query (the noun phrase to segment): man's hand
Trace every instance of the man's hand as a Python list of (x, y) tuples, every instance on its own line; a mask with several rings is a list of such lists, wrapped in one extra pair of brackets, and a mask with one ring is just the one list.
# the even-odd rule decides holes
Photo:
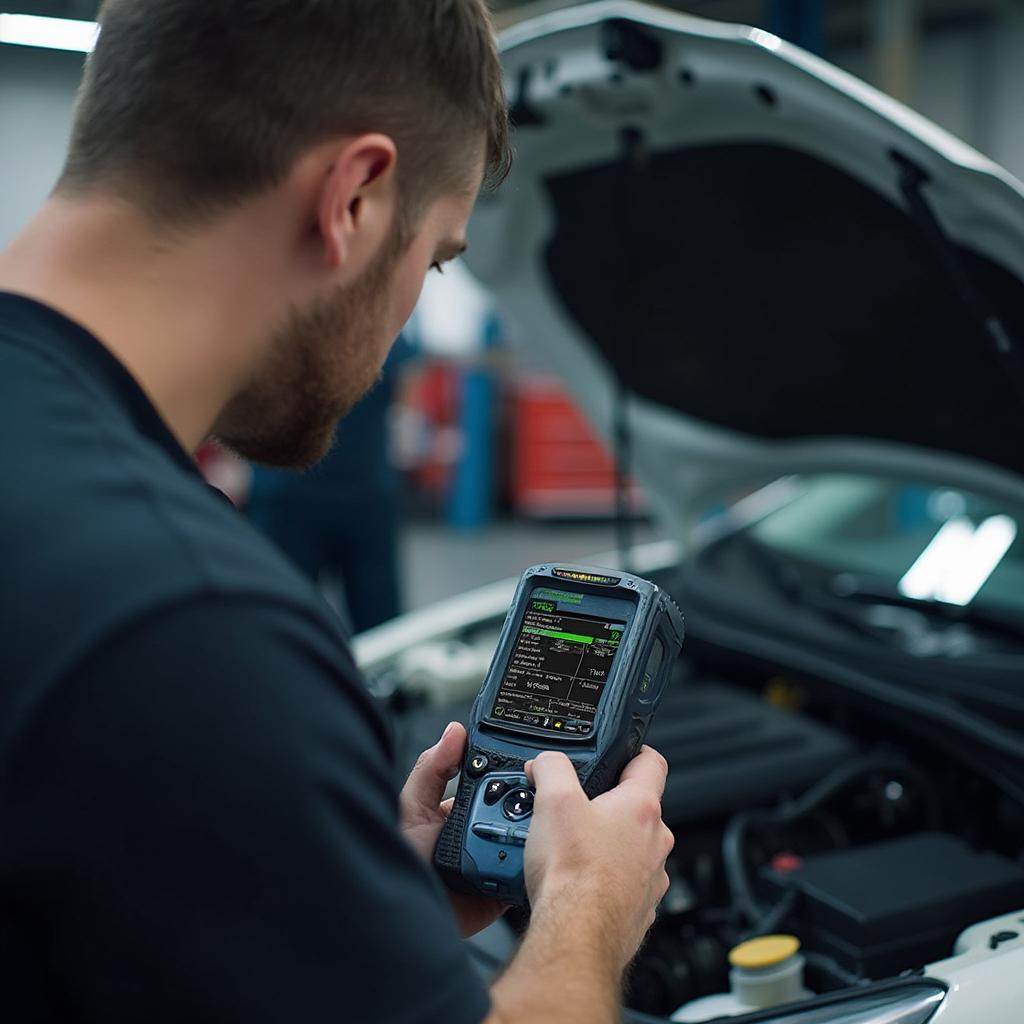
[(662, 822), (660, 801), (668, 772), (664, 757), (646, 746), (624, 771), (616, 788), (588, 801), (571, 762), (563, 753), (543, 752), (525, 767), (537, 792), (525, 853), (525, 875), (532, 908), (531, 922), (517, 955), (492, 988), (492, 1011), (484, 1024), (611, 1024), (621, 1019), (620, 983), (623, 971), (653, 923), (656, 907), (669, 885), (664, 865), (673, 844), (672, 834)]
[[(428, 864), (432, 863), (433, 854), (443, 825), (451, 811), (453, 800), (441, 801), (447, 784), (459, 772), (467, 741), (466, 730), (460, 723), (451, 722), (438, 742), (420, 755), (401, 793), (401, 828), (407, 840)], [(493, 922), (504, 913), (506, 906), (496, 901), (450, 891), (449, 896), (463, 936), (469, 937)]]
[(670, 885), (664, 865), (674, 843), (673, 835), (661, 819), (661, 801), (667, 777), (667, 763), (660, 753), (647, 746), (627, 765), (616, 787), (590, 801), (582, 790), (572, 763), (563, 753), (543, 752), (525, 768), (536, 790), (535, 808), (525, 853), (525, 874), (535, 917), (546, 904), (564, 903), (566, 896), (599, 910), (605, 921), (599, 931), (619, 971), (632, 959), (655, 919), (656, 908)]

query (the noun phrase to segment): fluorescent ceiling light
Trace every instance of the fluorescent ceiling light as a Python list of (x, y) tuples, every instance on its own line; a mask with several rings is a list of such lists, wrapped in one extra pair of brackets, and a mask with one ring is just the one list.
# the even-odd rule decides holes
[(965, 517), (953, 517), (943, 524), (932, 540), (900, 581), (899, 591), (907, 597), (917, 600), (934, 600), (951, 563), (957, 551), (962, 551), (969, 546), (974, 533), (974, 525)]
[(97, 22), (18, 14), (0, 14), (0, 43), (4, 43), (87, 53), (93, 50), (99, 30)]
[(1013, 518), (1003, 515), (988, 517), (976, 529), (967, 517), (955, 517), (947, 521), (901, 580), (898, 588), (905, 596), (919, 600), (935, 600), (961, 606), (969, 604), (995, 571), (1016, 539), (1018, 528)]

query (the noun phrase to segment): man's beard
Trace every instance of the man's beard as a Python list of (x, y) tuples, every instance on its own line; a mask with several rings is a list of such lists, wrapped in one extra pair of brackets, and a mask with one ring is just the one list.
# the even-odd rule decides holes
[(270, 358), (250, 385), (232, 399), (217, 422), (214, 433), (217, 439), (246, 459), (268, 466), (297, 469), (308, 468), (321, 460), (330, 449), (339, 420), (369, 391), (380, 375), (380, 333), (386, 320), (393, 272), (398, 258), (397, 245), (391, 244), (354, 284), (335, 289), (303, 309), (294, 308), (273, 339)]

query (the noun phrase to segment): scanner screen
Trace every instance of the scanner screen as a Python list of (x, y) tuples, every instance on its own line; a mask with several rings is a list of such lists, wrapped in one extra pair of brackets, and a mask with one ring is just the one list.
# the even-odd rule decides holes
[(564, 611), (561, 605), (552, 601), (535, 598), (528, 602), (523, 622), (504, 678), (499, 688), (491, 718), (536, 729), (579, 737), (591, 735), (600, 700), (619, 649), (626, 625), (626, 621), (574, 611)]

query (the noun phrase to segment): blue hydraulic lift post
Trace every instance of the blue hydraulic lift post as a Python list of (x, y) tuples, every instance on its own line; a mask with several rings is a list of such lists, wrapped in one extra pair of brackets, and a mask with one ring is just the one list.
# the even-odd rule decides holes
[(496, 409), (498, 390), (496, 375), (489, 363), (490, 352), (500, 344), (502, 332), (500, 322), (496, 316), (491, 315), (483, 327), (482, 354), (476, 363), (463, 369), (461, 376), (461, 405), (460, 422), (462, 430), (463, 448), (456, 470), (448, 505), (448, 522), (456, 530), (473, 531), (488, 525), (493, 513), (495, 438), (497, 416)]

